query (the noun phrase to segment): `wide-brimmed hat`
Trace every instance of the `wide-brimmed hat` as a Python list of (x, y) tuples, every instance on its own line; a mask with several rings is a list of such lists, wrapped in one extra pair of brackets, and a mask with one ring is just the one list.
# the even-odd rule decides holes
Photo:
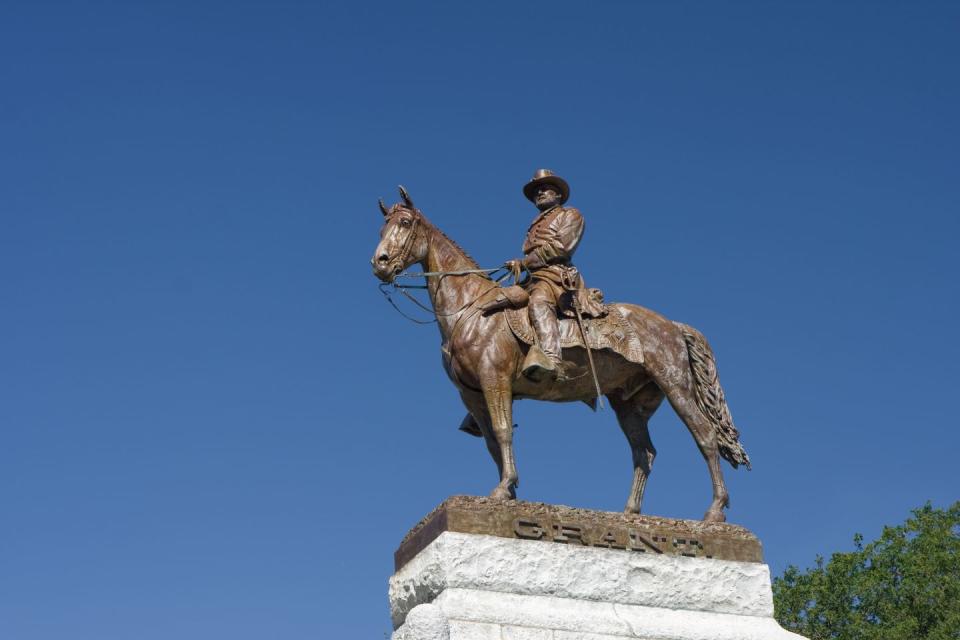
[(543, 184), (549, 184), (557, 187), (560, 193), (560, 204), (566, 202), (569, 196), (569, 185), (564, 179), (556, 175), (548, 169), (538, 169), (535, 174), (532, 180), (525, 184), (523, 188), (523, 192), (526, 198), (532, 202), (536, 202), (537, 188)]

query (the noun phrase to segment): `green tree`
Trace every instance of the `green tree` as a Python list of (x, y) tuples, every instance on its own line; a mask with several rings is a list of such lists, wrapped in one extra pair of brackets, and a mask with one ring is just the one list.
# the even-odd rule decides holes
[(783, 627), (814, 640), (960, 640), (960, 501), (946, 509), (935, 509), (929, 503), (912, 512), (913, 516), (900, 526), (886, 527), (878, 540), (865, 544), (861, 535), (854, 536), (855, 551), (833, 554), (828, 562), (817, 556), (815, 567), (802, 572), (792, 565), (773, 584), (775, 616)]

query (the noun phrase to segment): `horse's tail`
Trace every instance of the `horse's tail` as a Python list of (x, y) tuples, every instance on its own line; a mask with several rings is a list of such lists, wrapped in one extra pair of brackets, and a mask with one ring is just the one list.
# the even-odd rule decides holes
[(696, 401), (701, 411), (707, 418), (717, 434), (720, 455), (735, 468), (742, 464), (751, 469), (750, 459), (739, 440), (739, 433), (734, 424), (719, 381), (714, 354), (705, 337), (696, 329), (686, 324), (675, 322), (674, 324), (680, 329), (685, 340), (691, 369), (695, 383)]

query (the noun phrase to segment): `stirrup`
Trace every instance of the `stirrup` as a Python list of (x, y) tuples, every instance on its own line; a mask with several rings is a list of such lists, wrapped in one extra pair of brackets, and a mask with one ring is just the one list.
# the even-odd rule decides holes
[(566, 360), (554, 360), (548, 356), (538, 346), (531, 346), (522, 366), (522, 375), (535, 382), (551, 381), (564, 382), (580, 378), (587, 374), (587, 368)]
[(556, 371), (556, 365), (538, 346), (531, 346), (525, 358), (521, 369), (522, 375), (535, 382), (540, 382), (546, 379), (553, 379)]
[(582, 366), (570, 361), (560, 361), (557, 365), (555, 379), (558, 382), (564, 382), (574, 380), (585, 376), (588, 372), (587, 367)]

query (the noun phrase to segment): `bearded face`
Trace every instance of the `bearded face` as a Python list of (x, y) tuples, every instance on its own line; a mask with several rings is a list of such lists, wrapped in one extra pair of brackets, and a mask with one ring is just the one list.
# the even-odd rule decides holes
[(535, 204), (538, 209), (543, 211), (556, 205), (560, 204), (561, 196), (556, 186), (546, 184), (539, 187), (536, 193)]

